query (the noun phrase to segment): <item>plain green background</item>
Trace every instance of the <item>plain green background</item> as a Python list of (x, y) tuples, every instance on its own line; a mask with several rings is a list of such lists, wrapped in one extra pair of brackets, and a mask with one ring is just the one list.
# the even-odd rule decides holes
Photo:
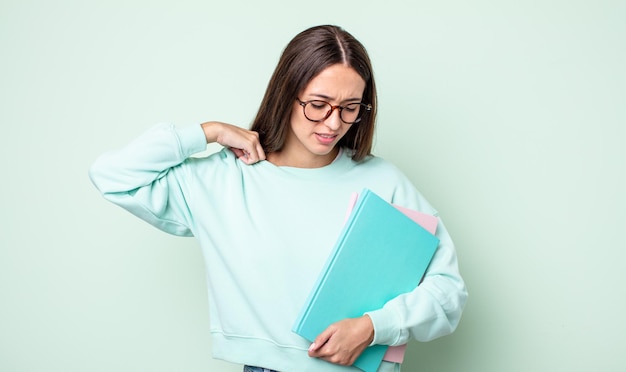
[(88, 180), (87, 168), (99, 153), (121, 145), (159, 121), (186, 125), (213, 119), (249, 126), (283, 46), (298, 32), (315, 24), (332, 23), (345, 27), (365, 44), (372, 58), (379, 87), (380, 108), (375, 153), (397, 164), (441, 213), (456, 242), (461, 268), (471, 295), (457, 333), (430, 343), (411, 342), (403, 372), (625, 371), (626, 367), (625, 230), (626, 100), (626, 6), (624, 1), (364, 1), (88, 1), (0, 0), (0, 163), (3, 173), (0, 188), (0, 372), (240, 371), (242, 367), (211, 359), (204, 272), (195, 240), (167, 236), (101, 198)]

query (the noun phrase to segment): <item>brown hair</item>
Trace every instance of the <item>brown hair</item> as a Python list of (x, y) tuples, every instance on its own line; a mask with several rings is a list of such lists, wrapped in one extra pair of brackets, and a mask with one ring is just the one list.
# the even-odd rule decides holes
[(352, 68), (362, 77), (366, 84), (363, 94), (363, 103), (372, 104), (372, 110), (365, 114), (361, 121), (350, 128), (337, 145), (354, 150), (352, 160), (360, 161), (370, 154), (373, 142), (374, 126), (376, 115), (376, 89), (370, 59), (362, 44), (346, 31), (337, 26), (325, 25), (310, 28), (296, 35), (285, 48), (270, 80), (256, 117), (251, 126), (251, 130), (258, 132), (262, 146), (267, 153), (278, 151), (283, 147), (289, 126), (293, 103), (299, 93), (304, 90), (309, 82), (327, 67), (336, 64), (343, 64)]

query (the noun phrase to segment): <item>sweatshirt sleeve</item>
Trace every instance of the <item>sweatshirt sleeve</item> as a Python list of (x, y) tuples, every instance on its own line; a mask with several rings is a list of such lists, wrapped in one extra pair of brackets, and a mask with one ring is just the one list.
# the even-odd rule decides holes
[[(454, 243), (440, 217), (436, 233), (440, 241), (439, 245), (421, 283), (413, 291), (400, 295), (386, 303), (382, 309), (366, 313), (372, 320), (374, 327), (375, 335), (372, 344), (379, 344), (395, 346), (407, 343), (411, 338), (424, 342), (453, 333), (458, 325), (468, 296), (464, 281), (460, 275)], [(437, 215), (438, 214), (416, 190), (407, 207), (418, 209)]]
[(103, 154), (94, 162), (89, 171), (89, 175), (94, 185), (106, 199), (122, 207), (158, 228), (171, 234), (183, 236), (193, 236), (189, 226), (189, 209), (186, 202), (184, 182), (190, 182), (181, 176), (185, 171), (182, 167), (183, 162), (192, 155), (206, 149), (206, 139), (200, 125), (186, 127), (179, 129), (170, 124), (159, 124), (146, 132), (123, 148)]

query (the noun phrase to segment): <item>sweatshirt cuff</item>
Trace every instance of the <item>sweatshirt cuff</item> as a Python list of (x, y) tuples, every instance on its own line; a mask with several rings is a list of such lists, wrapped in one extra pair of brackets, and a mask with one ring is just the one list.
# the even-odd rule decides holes
[(201, 125), (191, 125), (175, 129), (179, 142), (180, 146), (180, 150), (184, 158), (186, 158), (194, 154), (199, 153), (207, 149), (207, 142), (206, 137), (202, 129)]
[(398, 324), (394, 319), (394, 315), (392, 311), (387, 308), (364, 313), (369, 316), (372, 322), (374, 329), (374, 338), (371, 345), (381, 344), (382, 345), (393, 345), (399, 340), (399, 333), (395, 330), (394, 324)]

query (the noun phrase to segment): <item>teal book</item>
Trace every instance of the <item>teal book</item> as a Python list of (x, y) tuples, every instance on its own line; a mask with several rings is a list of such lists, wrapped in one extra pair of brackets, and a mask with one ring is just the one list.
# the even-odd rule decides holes
[[(361, 316), (366, 312), (382, 308), (386, 302), (401, 294), (409, 292), (416, 288), (422, 279), (439, 243), (436, 237), (398, 209), (368, 189), (364, 189), (358, 198), (321, 272), (319, 277), (292, 328), (293, 331), (311, 342), (331, 324), (346, 318), (352, 318)], [(377, 371), (388, 347), (384, 345), (372, 345), (366, 349), (353, 365), (364, 371), (369, 372)]]

